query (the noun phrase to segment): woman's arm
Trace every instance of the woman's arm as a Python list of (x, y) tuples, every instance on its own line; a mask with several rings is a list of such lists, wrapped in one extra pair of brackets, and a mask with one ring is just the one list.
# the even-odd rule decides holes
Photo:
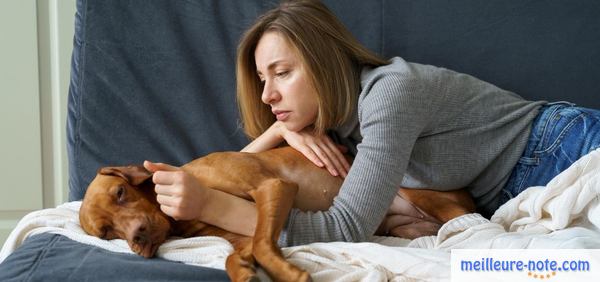
[(341, 176), (345, 178), (350, 168), (350, 165), (344, 156), (345, 147), (336, 145), (327, 135), (319, 136), (314, 135), (311, 128), (306, 128), (298, 132), (289, 131), (282, 122), (276, 121), (269, 129), (241, 150), (241, 152), (250, 152), (255, 153), (265, 151), (276, 147), (284, 141), (287, 141), (288, 145), (299, 151), (312, 162), (319, 167), (325, 167), (334, 176)]
[(256, 225), (257, 211), (254, 203), (227, 193), (218, 190), (202, 187), (198, 181), (190, 174), (177, 167), (161, 163), (153, 163), (145, 160), (144, 167), (154, 173), (152, 181), (155, 183), (155, 190), (157, 194), (157, 200), (162, 211), (169, 216), (177, 220), (188, 220), (197, 219), (201, 221), (224, 229), (232, 232), (248, 236), (253, 236)]
[(248, 152), (255, 153), (265, 151), (276, 147), (284, 141), (282, 134), (283, 124), (277, 121), (270, 127), (264, 133), (254, 140), (244, 148), (240, 152)]
[(257, 212), (255, 203), (246, 200), (221, 191), (213, 189), (205, 189), (207, 193), (205, 204), (199, 220), (235, 233), (247, 236), (254, 236), (257, 220)]
[[(186, 220), (197, 219), (203, 222), (214, 225), (229, 231), (244, 235), (253, 236), (256, 226), (257, 211), (254, 203), (221, 191), (202, 187), (194, 177), (177, 167), (166, 164), (145, 161), (144, 167), (154, 173), (153, 178), (157, 195), (157, 200), (163, 212), (176, 220)], [(261, 152), (275, 147), (284, 141), (284, 134), (291, 146), (301, 150), (310, 151), (315, 159), (319, 161), (315, 153), (309, 150), (308, 146), (304, 145), (308, 140), (310, 144), (318, 144), (323, 139), (314, 137), (307, 132), (297, 133), (287, 131), (282, 123), (276, 121), (268, 130), (244, 148), (241, 152)], [(347, 170), (342, 173), (345, 176)]]

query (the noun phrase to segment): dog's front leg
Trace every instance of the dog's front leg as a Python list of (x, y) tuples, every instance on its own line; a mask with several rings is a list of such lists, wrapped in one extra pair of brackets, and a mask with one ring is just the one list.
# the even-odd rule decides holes
[(228, 256), (226, 260), (226, 268), (228, 275), (231, 280), (236, 282), (238, 281), (242, 282), (251, 281), (260, 281), (256, 275), (255, 266), (255, 260), (252, 254), (252, 243), (251, 238), (245, 238), (239, 241), (238, 244), (233, 243), (235, 249), (233, 253)]
[(257, 220), (257, 224), (253, 241), (253, 249), (252, 253), (258, 262), (275, 281), (310, 281), (311, 279), (309, 274), (290, 263), (285, 260), (277, 244), (277, 240), (284, 225), (295, 198), (298, 191), (298, 185), (286, 182), (280, 179), (275, 178), (263, 181), (256, 190), (250, 191), (251, 196), (255, 199), (258, 215)]

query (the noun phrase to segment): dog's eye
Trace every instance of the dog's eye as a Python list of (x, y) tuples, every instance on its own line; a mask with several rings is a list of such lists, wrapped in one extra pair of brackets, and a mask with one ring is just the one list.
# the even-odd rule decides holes
[(125, 191), (125, 187), (123, 186), (119, 186), (117, 189), (117, 194), (116, 192), (117, 200), (120, 203), (124, 202)]

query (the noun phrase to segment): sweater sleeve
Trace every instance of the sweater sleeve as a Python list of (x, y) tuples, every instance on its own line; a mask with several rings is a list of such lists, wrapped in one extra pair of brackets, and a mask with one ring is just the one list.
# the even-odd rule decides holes
[(279, 239), (279, 246), (288, 246), (319, 242), (342, 241), (354, 242), (365, 241), (374, 233), (384, 217), (402, 181), (414, 143), (427, 122), (431, 106), (420, 95), (423, 91), (421, 83), (413, 79), (407, 79), (401, 74), (387, 74), (374, 77), (364, 85), (359, 101), (358, 111), (362, 141), (358, 146), (358, 152), (338, 195), (329, 210), (318, 212), (304, 212), (293, 208)]

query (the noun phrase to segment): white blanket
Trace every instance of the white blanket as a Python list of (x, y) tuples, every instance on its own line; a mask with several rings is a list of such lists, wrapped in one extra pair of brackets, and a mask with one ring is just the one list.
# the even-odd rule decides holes
[[(454, 248), (600, 248), (600, 210), (598, 206), (600, 191), (600, 149), (583, 157), (544, 187), (531, 187), (504, 205), (488, 220), (477, 214), (470, 214), (454, 219), (442, 226), (437, 235), (409, 240), (387, 237), (374, 237), (372, 242), (358, 243), (335, 242), (331, 243), (319, 243), (282, 249), (288, 260), (309, 272), (315, 281), (365, 281), (450, 280), (450, 250)], [(88, 235), (81, 229), (78, 219), (79, 202), (70, 202), (54, 208), (33, 212), (24, 217), (10, 235), (0, 252), (0, 263), (18, 247), (29, 236), (45, 232), (61, 234), (77, 241), (117, 252), (132, 253), (124, 240), (103, 240)], [(172, 238), (158, 249), (157, 256), (170, 260), (223, 269), (225, 258), (233, 250), (229, 242), (217, 237), (198, 237), (194, 238)]]

